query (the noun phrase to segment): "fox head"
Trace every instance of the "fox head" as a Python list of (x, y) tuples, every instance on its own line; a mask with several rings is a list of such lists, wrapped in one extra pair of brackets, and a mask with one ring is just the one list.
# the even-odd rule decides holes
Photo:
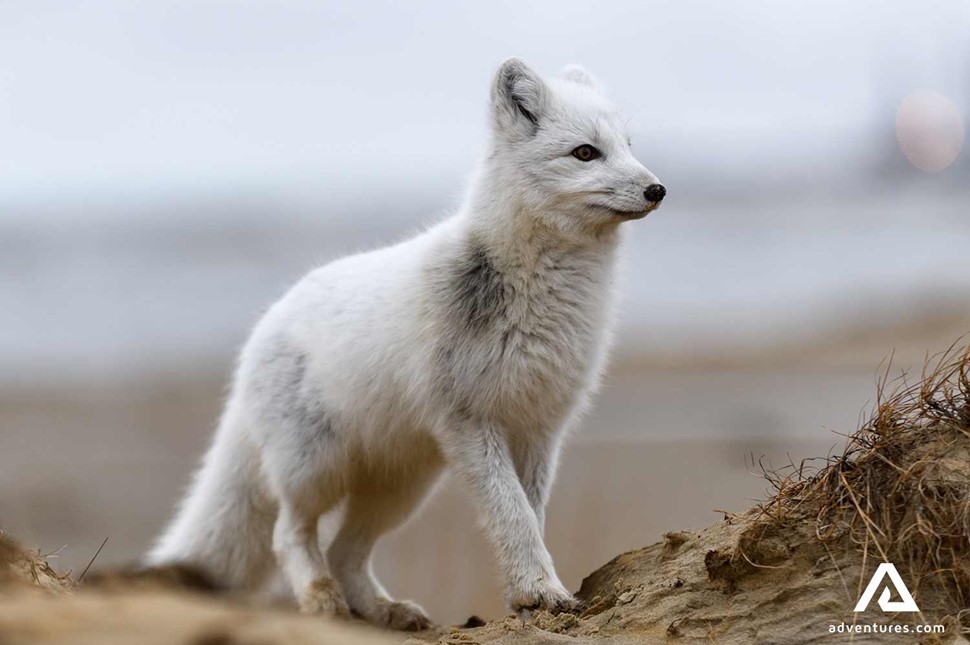
[(587, 72), (576, 66), (567, 67), (558, 78), (544, 79), (521, 60), (513, 58), (502, 63), (495, 76), (491, 93), (492, 142), (489, 162), (501, 171), (502, 190), (514, 191), (514, 198), (524, 209), (559, 229), (575, 230), (611, 228), (622, 221), (641, 218), (658, 207), (666, 192), (655, 176), (633, 156), (624, 122), (618, 110), (599, 88)]

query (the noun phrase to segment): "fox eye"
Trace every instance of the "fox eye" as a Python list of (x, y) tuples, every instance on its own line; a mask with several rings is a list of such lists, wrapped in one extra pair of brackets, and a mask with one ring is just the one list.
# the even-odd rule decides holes
[(576, 158), (584, 162), (588, 162), (601, 157), (602, 155), (598, 149), (588, 144), (583, 144), (574, 149), (571, 154)]

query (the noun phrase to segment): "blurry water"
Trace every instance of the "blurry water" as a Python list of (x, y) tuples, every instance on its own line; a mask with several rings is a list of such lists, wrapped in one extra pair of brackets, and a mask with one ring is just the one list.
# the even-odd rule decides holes
[(800, 340), (851, 324), (878, 325), (877, 317), (890, 312), (897, 317), (918, 306), (938, 306), (970, 296), (970, 264), (967, 260), (967, 243), (970, 239), (970, 193), (964, 189), (934, 191), (918, 186), (895, 186), (889, 183), (862, 193), (832, 194), (819, 187), (820, 194), (767, 200), (726, 198), (722, 203), (677, 204), (675, 197), (654, 220), (633, 228), (627, 248), (623, 306), (626, 337), (635, 340), (635, 346), (656, 345), (676, 349), (716, 348), (727, 345), (761, 346)]
[[(412, 189), (391, 199), (360, 188), (354, 200), (197, 199), (128, 208), (123, 202), (0, 220), (0, 380), (21, 383), (38, 378), (109, 377), (132, 372), (184, 371), (227, 359), (264, 309), (309, 268), (345, 253), (389, 243), (448, 212), (454, 203), (446, 191)], [(665, 207), (643, 221), (630, 223), (622, 261), (620, 342), (625, 354), (738, 345), (761, 346), (814, 334), (888, 307), (893, 310), (970, 295), (968, 191), (952, 184), (933, 190), (914, 183), (868, 191), (753, 198), (727, 192), (723, 198), (690, 199), (674, 182)]]

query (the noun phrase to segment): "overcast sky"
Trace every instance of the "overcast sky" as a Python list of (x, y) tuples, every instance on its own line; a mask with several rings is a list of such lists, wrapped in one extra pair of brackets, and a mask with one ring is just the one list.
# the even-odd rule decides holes
[(567, 63), (582, 63), (601, 80), (630, 118), (635, 137), (708, 142), (712, 154), (728, 155), (738, 145), (771, 148), (775, 136), (802, 137), (806, 147), (890, 119), (893, 104), (913, 88), (933, 88), (951, 96), (966, 116), (970, 88), (970, 4), (964, 0), (842, 0), (805, 3), (688, 1), (591, 3), (587, 0), (535, 2), (322, 2), (318, 0), (259, 2), (6, 1), (0, 4), (0, 204), (87, 194), (135, 194), (242, 185), (318, 185), (335, 190), (352, 178), (392, 176), (421, 180), (468, 171), (483, 143), (489, 77), (497, 64), (509, 55), (521, 56), (545, 73), (554, 73)]

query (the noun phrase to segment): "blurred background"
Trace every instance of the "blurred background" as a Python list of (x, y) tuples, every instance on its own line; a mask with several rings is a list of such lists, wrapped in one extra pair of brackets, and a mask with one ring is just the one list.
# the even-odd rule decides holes
[[(518, 55), (548, 75), (573, 62), (589, 68), (629, 117), (635, 153), (669, 188), (662, 210), (629, 226), (623, 261), (621, 322), (612, 365), (597, 403), (566, 452), (548, 516), (548, 542), (568, 587), (621, 551), (655, 542), (664, 531), (705, 525), (765, 494), (757, 461), (779, 465), (837, 450), (874, 398), (880, 362), (895, 351), (893, 370), (914, 367), (970, 330), (970, 158), (963, 148), (970, 104), (970, 4), (959, 0), (780, 3), (767, 2), (477, 2), (9, 2), (0, 3), (0, 527), (78, 573), (107, 538), (98, 566), (130, 561), (143, 552), (169, 516), (215, 425), (235, 352), (262, 311), (306, 270), (341, 255), (392, 242), (453, 211), (485, 144), (490, 76), (504, 58)], [(459, 494), (448, 487), (421, 515), (380, 546), (378, 569), (393, 592), (421, 601), (440, 622), (503, 613), (488, 550)]]

